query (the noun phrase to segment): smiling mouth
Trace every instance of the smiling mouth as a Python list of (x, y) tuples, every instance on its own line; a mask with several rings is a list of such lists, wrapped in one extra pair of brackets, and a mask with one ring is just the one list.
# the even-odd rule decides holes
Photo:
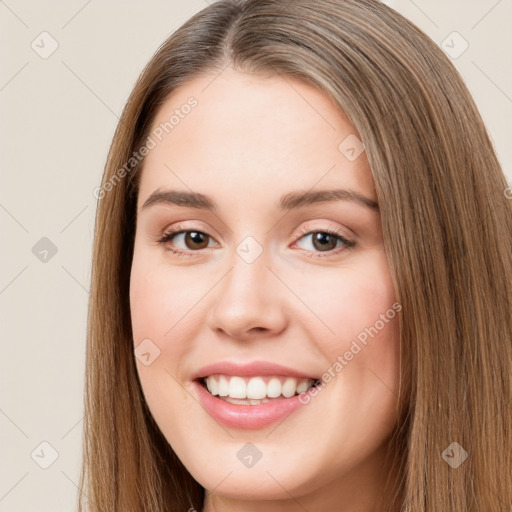
[(321, 379), (299, 378), (275, 375), (276, 376), (261, 376), (245, 377), (222, 374), (215, 374), (195, 380), (214, 397), (228, 403), (240, 405), (258, 405), (276, 401), (283, 400), (302, 394), (317, 386), (321, 383)]

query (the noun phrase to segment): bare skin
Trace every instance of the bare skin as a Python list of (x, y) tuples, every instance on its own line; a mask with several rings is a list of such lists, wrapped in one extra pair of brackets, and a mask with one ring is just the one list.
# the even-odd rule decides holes
[[(197, 77), (174, 92), (160, 109), (153, 125), (157, 127), (193, 96), (198, 103), (147, 155), (142, 173), (137, 208), (137, 226), (130, 287), (134, 347), (147, 338), (159, 348), (159, 355), (149, 366), (136, 362), (147, 403), (164, 436), (195, 479), (207, 490), (203, 512), (318, 512), (323, 511), (370, 512), (387, 475), (384, 455), (388, 437), (395, 424), (398, 387), (398, 324), (393, 307), (396, 299), (383, 242), (379, 212), (355, 201), (343, 200), (316, 203), (288, 211), (279, 209), (280, 196), (297, 191), (349, 189), (377, 203), (373, 179), (364, 151), (354, 160), (350, 142), (339, 145), (349, 136), (358, 137), (357, 131), (326, 95), (311, 86), (288, 78), (261, 78), (228, 68), (220, 74)], [(207, 364), (225, 360), (243, 363), (264, 360), (321, 376), (330, 369), (331, 379), (312, 400), (279, 423), (253, 430), (226, 427), (213, 419), (200, 404), (191, 380), (194, 371)], [(216, 212), (163, 203), (142, 207), (156, 189), (200, 192), (209, 196), (218, 204)], [(263, 454), (257, 463), (248, 469), (236, 454), (249, 441)], [(251, 251), (262, 249), (260, 255), (249, 264), (236, 251), (251, 236)], [(323, 233), (332, 229), (356, 244), (352, 248), (334, 235), (324, 234), (323, 243), (315, 243), (315, 233)], [(177, 226), (190, 232), (178, 234), (164, 244), (157, 243), (164, 233)], [(376, 332), (362, 343), (363, 333), (373, 326)], [(183, 257), (173, 254), (169, 248), (189, 253)]]

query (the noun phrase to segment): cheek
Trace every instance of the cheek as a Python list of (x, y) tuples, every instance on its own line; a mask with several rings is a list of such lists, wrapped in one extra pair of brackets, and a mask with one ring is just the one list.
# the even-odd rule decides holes
[(310, 324), (310, 328), (323, 352), (333, 362), (338, 355), (350, 349), (353, 340), (359, 340), (361, 346), (370, 346), (369, 339), (380, 340), (373, 350), (386, 349), (386, 345), (396, 339), (397, 310), (396, 297), (384, 249), (373, 251), (368, 251), (364, 258), (360, 258), (352, 265), (348, 264), (336, 270), (328, 270), (323, 277), (318, 271), (309, 279), (301, 279), (300, 297), (312, 312)]
[(162, 303), (161, 290), (154, 284), (158, 281), (156, 278), (154, 267), (140, 264), (141, 258), (134, 257), (131, 274), (130, 283), (130, 306), (133, 334), (134, 342), (136, 346), (143, 338), (158, 338), (161, 334), (164, 327), (163, 320), (165, 313), (162, 309), (166, 303)]
[[(180, 277), (180, 272), (167, 272), (149, 255), (141, 251), (134, 254), (130, 282), (130, 304), (134, 346), (136, 358), (136, 364), (144, 396), (151, 412), (159, 425), (174, 426), (166, 429), (166, 434), (170, 433), (170, 440), (177, 442), (186, 437), (186, 433), (180, 430), (179, 416), (176, 412), (176, 407), (180, 406), (180, 414), (193, 414), (197, 403), (190, 399), (187, 392), (177, 379), (180, 365), (191, 349), (190, 343), (178, 343), (177, 340), (193, 337), (196, 324), (192, 314), (186, 315), (192, 303), (183, 293), (188, 289), (184, 279)], [(148, 364), (138, 354), (142, 354), (149, 351), (151, 359)]]
[(178, 270), (172, 272), (149, 252), (135, 251), (130, 278), (130, 304), (133, 333), (135, 345), (144, 337), (153, 337), (158, 340), (168, 339), (174, 335), (173, 330), (180, 320), (185, 317), (195, 295), (194, 290), (186, 273)]
[(199, 339), (199, 332), (204, 323), (200, 319), (205, 313), (205, 280), (192, 278), (191, 273), (179, 267), (174, 268), (153, 253), (142, 250), (135, 251), (130, 278), (130, 305), (134, 347), (136, 352), (138, 347), (150, 340), (158, 348), (154, 349), (162, 356), (155, 359), (151, 366), (146, 368), (137, 361), (139, 372), (142, 382), (150, 383), (149, 378), (154, 379), (156, 375), (168, 380), (179, 375), (180, 365), (194, 349), (194, 340)]
[(139, 375), (148, 403), (152, 402), (152, 391), (162, 387), (172, 385), (170, 374), (174, 375), (175, 371), (171, 362), (179, 360), (178, 352), (181, 346), (171, 343), (178, 328), (173, 328), (180, 308), (176, 290), (181, 288), (176, 282), (170, 283), (158, 263), (152, 260), (150, 255), (135, 251), (130, 278), (130, 307), (135, 355), (148, 352), (152, 355), (151, 364), (146, 366), (146, 362), (138, 356), (137, 367)]

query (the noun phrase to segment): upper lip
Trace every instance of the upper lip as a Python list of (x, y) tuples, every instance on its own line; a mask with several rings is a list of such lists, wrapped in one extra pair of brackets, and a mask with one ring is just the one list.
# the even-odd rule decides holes
[(221, 374), (235, 376), (267, 376), (271, 375), (280, 376), (287, 376), (301, 378), (317, 379), (317, 377), (307, 373), (288, 367), (279, 364), (263, 361), (256, 361), (242, 364), (228, 361), (221, 361), (204, 366), (195, 372), (192, 377), (192, 380), (200, 379), (215, 374)]

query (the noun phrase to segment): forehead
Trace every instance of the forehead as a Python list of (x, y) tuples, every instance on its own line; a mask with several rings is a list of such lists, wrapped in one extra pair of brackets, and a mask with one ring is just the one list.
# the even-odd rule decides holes
[(275, 190), (276, 196), (289, 190), (310, 189), (317, 183), (319, 188), (341, 186), (353, 189), (374, 197), (373, 179), (364, 152), (353, 161), (339, 148), (348, 137), (357, 141), (360, 137), (345, 115), (326, 94), (309, 84), (287, 77), (274, 76), (264, 77), (242, 73), (227, 67), (220, 75), (202, 75), (191, 80), (173, 92), (158, 111), (151, 129), (155, 145), (145, 157), (139, 191), (139, 206), (155, 188), (171, 187), (208, 193), (215, 189), (221, 191), (233, 200), (238, 196), (242, 202), (255, 194), (268, 193)]

